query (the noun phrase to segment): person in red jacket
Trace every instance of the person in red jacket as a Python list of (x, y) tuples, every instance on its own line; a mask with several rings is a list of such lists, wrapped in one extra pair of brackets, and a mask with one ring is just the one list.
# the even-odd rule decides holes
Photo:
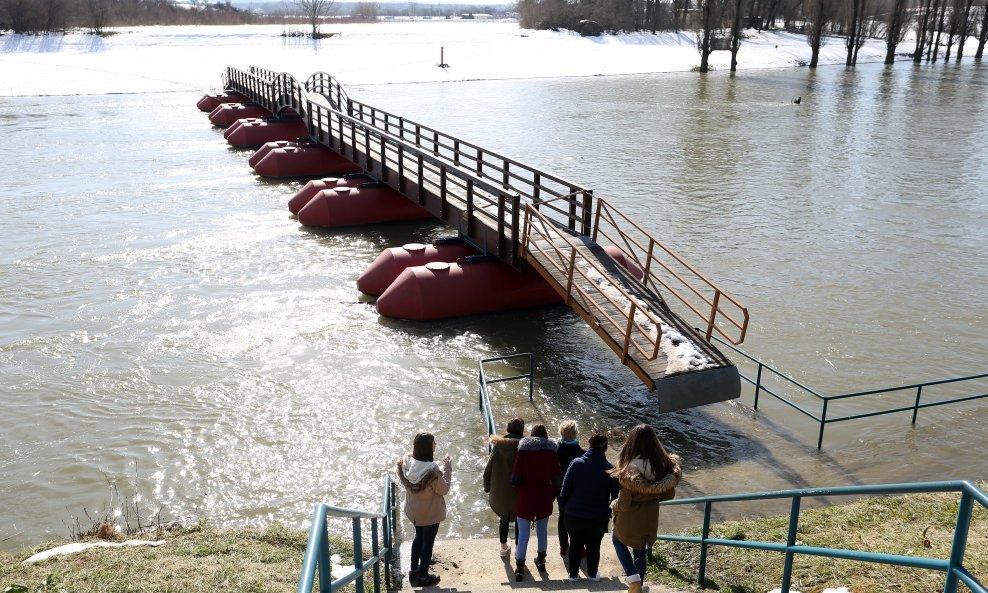
[(557, 453), (558, 445), (548, 438), (548, 433), (544, 425), (538, 424), (532, 427), (530, 436), (522, 439), (519, 443), (512, 474), (512, 483), (516, 489), (516, 513), (518, 528), (518, 538), (516, 550), (516, 566), (515, 575), (516, 581), (522, 581), (524, 577), (526, 552), (533, 523), (536, 529), (538, 544), (538, 551), (535, 566), (541, 572), (545, 571), (546, 554), (548, 542), (547, 531), (549, 517), (553, 510), (553, 502), (561, 485), (561, 471)]

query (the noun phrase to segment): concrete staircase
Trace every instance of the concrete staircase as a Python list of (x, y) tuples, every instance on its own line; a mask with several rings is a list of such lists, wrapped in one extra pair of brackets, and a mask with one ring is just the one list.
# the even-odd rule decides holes
[[(499, 542), (495, 539), (458, 539), (437, 541), (435, 546), (433, 572), (441, 577), (441, 581), (437, 586), (421, 589), (427, 593), (451, 592), (490, 593), (504, 593), (512, 589), (525, 590), (572, 591), (576, 592), (593, 591), (625, 592), (627, 588), (621, 577), (623, 573), (613, 551), (609, 532), (602, 543), (600, 568), (601, 580), (594, 583), (587, 578), (585, 561), (580, 570), (581, 581), (573, 583), (564, 582), (567, 573), (562, 560), (558, 553), (558, 541), (550, 534), (546, 573), (538, 573), (533, 564), (537, 547), (533, 537), (529, 545), (526, 564), (527, 571), (523, 582), (516, 582), (514, 575), (514, 546), (509, 560), (499, 557)], [(402, 591), (413, 591), (407, 580), (410, 542), (406, 541), (401, 545)], [(646, 583), (648, 593), (681, 593), (676, 590), (660, 585)]]

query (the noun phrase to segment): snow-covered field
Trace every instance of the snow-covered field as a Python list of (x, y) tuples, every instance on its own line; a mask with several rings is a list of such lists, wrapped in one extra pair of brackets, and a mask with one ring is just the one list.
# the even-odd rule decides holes
[[(522, 30), (516, 22), (437, 20), (333, 25), (322, 30), (338, 34), (320, 41), (282, 37), (282, 26), (189, 27), (134, 27), (110, 29), (111, 36), (97, 37), (81, 33), (43, 36), (0, 35), (0, 96), (170, 92), (178, 90), (211, 91), (219, 88), (223, 67), (255, 65), (292, 74), (302, 81), (315, 71), (329, 72), (346, 85), (390, 83), (630, 74), (689, 70), (700, 63), (692, 33), (626, 34), (587, 38), (568, 32)], [(750, 31), (739, 52), (739, 69), (792, 67), (810, 61), (810, 49), (803, 36), (787, 33)], [(843, 64), (845, 50), (841, 39), (831, 39), (821, 50), (820, 64)], [(859, 52), (859, 62), (880, 61), (884, 58), (883, 42), (871, 39)], [(711, 58), (714, 70), (728, 71), (730, 52), (716, 51)], [(441, 49), (449, 68), (439, 68)]]

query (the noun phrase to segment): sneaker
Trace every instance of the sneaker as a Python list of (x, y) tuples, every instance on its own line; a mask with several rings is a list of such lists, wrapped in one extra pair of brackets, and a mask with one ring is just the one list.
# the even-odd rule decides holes
[(422, 587), (426, 587), (435, 585), (440, 582), (440, 576), (435, 574), (430, 573), (423, 577), (418, 577), (417, 582), (414, 586)]
[(500, 553), (500, 558), (507, 558), (510, 556), (511, 548), (510, 544), (501, 544)]
[(408, 574), (408, 578), (410, 586), (414, 587), (418, 586), (418, 571), (413, 571)]
[(572, 583), (578, 582), (581, 578), (578, 576), (569, 576), (564, 579), (565, 582)]
[(599, 572), (594, 576), (589, 577), (589, 580), (593, 582), (599, 582), (602, 578), (600, 573)]

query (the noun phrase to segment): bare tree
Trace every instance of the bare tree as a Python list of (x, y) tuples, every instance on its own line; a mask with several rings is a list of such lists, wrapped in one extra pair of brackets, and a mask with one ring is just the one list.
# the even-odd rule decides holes
[(733, 0), (732, 5), (733, 11), (730, 34), (730, 44), (731, 58), (730, 71), (735, 72), (737, 68), (737, 55), (741, 41), (741, 25), (743, 14), (742, 4), (744, 0)]
[(857, 52), (864, 43), (864, 35), (865, 13), (867, 0), (848, 0), (848, 5), (849, 12), (846, 24), (847, 26), (845, 44), (847, 49), (846, 60), (846, 66), (856, 65)]
[(90, 19), (89, 26), (92, 33), (96, 35), (102, 35), (105, 28), (109, 22), (110, 12), (110, 4), (109, 0), (84, 0)]
[(712, 40), (714, 28), (716, 27), (716, 19), (719, 13), (717, 0), (700, 0), (702, 3), (701, 9), (702, 17), (700, 30), (697, 33), (697, 48), (701, 56), (701, 60), (699, 68), (699, 73), (705, 73), (709, 71), (709, 57), (712, 50)]
[(973, 5), (973, 0), (966, 0), (963, 4), (963, 14), (961, 15), (959, 27), (960, 33), (960, 37), (958, 41), (958, 45), (956, 59), (959, 62), (962, 58), (965, 45), (967, 38), (972, 32), (972, 24), (970, 18)]
[(981, 60), (983, 56), (985, 46), (988, 39), (988, 2), (985, 5), (981, 7), (982, 13), (982, 19), (981, 26), (978, 38), (979, 38), (979, 45), (975, 57), (977, 60)]
[(886, 31), (886, 54), (884, 62), (887, 65), (893, 64), (897, 46), (902, 40), (906, 31), (905, 23), (906, 19), (906, 0), (894, 0), (894, 1), (889, 13)]
[(319, 30), (320, 25), (323, 19), (334, 14), (336, 7), (335, 0), (296, 0), (298, 9), (302, 14), (311, 27), (311, 35), (312, 39), (318, 39), (322, 36)]
[(830, 2), (827, 0), (810, 0), (809, 7), (809, 14), (810, 26), (807, 36), (807, 41), (811, 47), (811, 59), (809, 65), (810, 68), (816, 68), (818, 64), (819, 54), (820, 47), (823, 45), (823, 36), (824, 30), (831, 17), (830, 10)]
[(931, 14), (932, 0), (925, 0), (919, 14), (919, 19), (917, 23), (916, 38), (916, 46), (913, 55), (913, 60), (917, 63), (921, 61), (926, 43), (927, 32)]

